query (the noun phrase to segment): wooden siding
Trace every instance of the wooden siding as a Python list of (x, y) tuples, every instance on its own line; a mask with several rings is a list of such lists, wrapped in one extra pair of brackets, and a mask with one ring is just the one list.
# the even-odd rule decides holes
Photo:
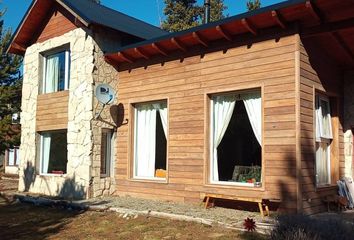
[[(70, 20), (68, 20), (73, 18), (73, 17), (61, 9), (60, 11), (57, 10), (52, 13), (47, 23), (41, 31), (37, 40), (37, 43), (43, 42), (47, 40), (55, 37), (60, 36), (68, 32), (77, 28), (77, 26)], [(65, 16), (63, 14), (64, 12)]]
[(37, 100), (36, 127), (36, 131), (43, 131), (63, 129), (67, 129), (68, 119), (68, 105), (69, 91), (62, 91), (53, 93), (38, 95)]
[[(336, 181), (343, 175), (344, 171), (343, 131), (341, 123), (342, 119), (340, 113), (342, 77), (341, 72), (335, 67), (336, 65), (315, 46), (310, 43), (305, 43), (301, 42), (300, 47), (300, 100), (301, 126), (301, 175), (303, 206), (303, 211), (309, 214), (324, 211), (324, 205), (322, 201), (323, 197), (332, 194), (336, 194)], [(314, 101), (316, 92), (322, 93), (330, 97), (332, 116), (333, 140), (331, 144), (331, 178), (332, 186), (328, 187), (316, 188), (315, 175), (315, 122), (314, 109), (315, 105)]]
[[(119, 72), (119, 82), (118, 91), (119, 101), (124, 105), (125, 117), (129, 120), (129, 124), (118, 127), (116, 171), (117, 194), (156, 199), (191, 202), (200, 202), (201, 194), (210, 192), (220, 194), (226, 194), (243, 197), (260, 197), (283, 200), (283, 208), (292, 211), (296, 211), (296, 160), (295, 156), (296, 144), (295, 136), (296, 132), (295, 103), (295, 36), (281, 37), (278, 41), (273, 39), (245, 46), (230, 48), (226, 51), (219, 51), (186, 58)], [(261, 87), (263, 104), (263, 188), (242, 187), (208, 184), (209, 140), (208, 129), (209, 107), (208, 94), (229, 91), (241, 90)], [(132, 160), (132, 104), (135, 103), (168, 98), (169, 129), (168, 142), (168, 175), (167, 182), (140, 181), (131, 179), (130, 171)]]

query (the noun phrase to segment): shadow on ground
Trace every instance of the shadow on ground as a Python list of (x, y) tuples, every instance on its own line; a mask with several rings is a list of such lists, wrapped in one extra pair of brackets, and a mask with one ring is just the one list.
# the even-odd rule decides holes
[(80, 213), (80, 212), (64, 210), (60, 211), (58, 209), (35, 207), (33, 205), (17, 203), (2, 197), (0, 200), (0, 231), (2, 240), (13, 239), (47, 239), (51, 235), (58, 233)]

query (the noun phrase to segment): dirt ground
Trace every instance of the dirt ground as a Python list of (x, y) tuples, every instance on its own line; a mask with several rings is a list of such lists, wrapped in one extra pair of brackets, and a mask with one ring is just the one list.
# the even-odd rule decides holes
[(140, 239), (144, 240), (163, 239), (246, 239), (265, 239), (264, 236), (253, 234), (243, 233), (215, 226), (213, 227), (195, 223), (154, 218), (141, 216), (127, 220), (116, 213), (108, 212), (80, 212), (36, 206), (26, 204), (14, 203), (10, 204), (0, 197), (0, 237), (2, 240), (13, 239), (34, 239), (38, 240), (43, 239), (115, 239)]

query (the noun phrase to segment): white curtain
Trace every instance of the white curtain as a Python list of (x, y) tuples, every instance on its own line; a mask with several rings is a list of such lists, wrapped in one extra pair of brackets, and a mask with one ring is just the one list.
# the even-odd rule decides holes
[(155, 157), (156, 135), (156, 109), (150, 104), (146, 104), (138, 106), (136, 111), (135, 144), (135, 176), (140, 177), (155, 177)]
[(167, 105), (166, 103), (156, 103), (158, 104), (153, 104), (154, 108), (159, 111), (163, 129), (166, 138), (167, 140), (167, 128), (168, 122), (167, 124), (168, 119), (167, 114), (168, 116)]
[(322, 184), (328, 184), (329, 182), (329, 165), (328, 167), (329, 159), (329, 147), (327, 143), (320, 142), (322, 143), (320, 143), (315, 144), (317, 145), (316, 156), (316, 176), (317, 184), (321, 185)]
[(50, 93), (58, 91), (59, 75), (59, 57), (55, 55), (55, 56), (47, 58), (46, 61), (45, 88), (44, 94), (45, 93)]
[(48, 173), (49, 162), (50, 158), (51, 138), (50, 134), (43, 134), (42, 137), (42, 161), (41, 159), (42, 165), (42, 173)]
[(262, 103), (260, 93), (249, 93), (251, 94), (247, 94), (243, 95), (243, 100), (252, 128), (256, 138), (261, 146), (262, 144), (262, 109), (261, 107)]
[(236, 101), (236, 97), (232, 95), (228, 95), (226, 96), (218, 96), (214, 97), (213, 102), (213, 164), (212, 179), (215, 181), (219, 181), (218, 166), (218, 155), (217, 148), (221, 141), (226, 131), (233, 113)]

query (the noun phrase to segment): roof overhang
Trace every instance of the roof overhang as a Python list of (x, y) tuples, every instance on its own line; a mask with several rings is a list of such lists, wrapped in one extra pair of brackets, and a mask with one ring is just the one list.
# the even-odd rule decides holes
[(55, 4), (57, 4), (65, 9), (72, 14), (77, 22), (75, 23), (88, 27), (88, 23), (77, 14), (74, 12), (60, 0), (34, 0), (31, 4), (22, 20), (14, 33), (10, 42), (7, 48), (6, 52), (20, 55), (24, 55), (25, 52), (28, 46), (32, 44), (35, 37), (39, 30), (39, 26), (40, 26), (48, 19), (48, 14), (51, 10)]
[(145, 64), (160, 57), (168, 57), (172, 55), (179, 55), (188, 53), (197, 48), (208, 49), (224, 43), (239, 41), (246, 38), (253, 39), (265, 34), (272, 30), (279, 33), (288, 31), (293, 28), (302, 38), (317, 41), (325, 48), (328, 54), (332, 56), (344, 68), (354, 68), (354, 2), (351, 0), (319, 0), (315, 1), (303, 0), (290, 0), (281, 3), (224, 19), (219, 21), (206, 24), (183, 31), (148, 40), (121, 48), (118, 52), (114, 53), (106, 54), (106, 60), (119, 68), (125, 69), (134, 63), (138, 63)]

